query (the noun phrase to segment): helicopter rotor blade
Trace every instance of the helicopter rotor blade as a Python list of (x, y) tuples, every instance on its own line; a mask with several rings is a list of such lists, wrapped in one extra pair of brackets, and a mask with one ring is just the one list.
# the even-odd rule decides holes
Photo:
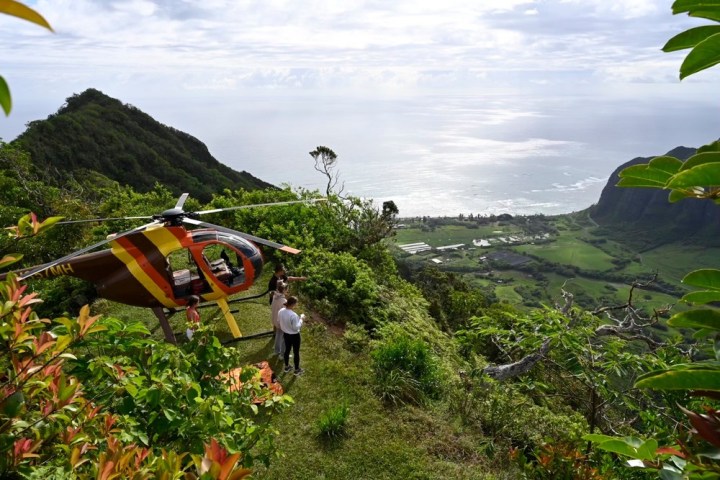
[(209, 228), (228, 233), (242, 237), (255, 243), (271, 247), (288, 253), (295, 254), (300, 253), (300, 250), (278, 243), (235, 230), (223, 227), (213, 224), (185, 217), (183, 218), (183, 222), (202, 227)]
[(87, 223), (94, 222), (117, 221), (125, 220), (146, 219), (152, 219), (152, 216), (131, 216), (129, 217), (116, 217), (100, 218), (88, 219), (76, 220), (72, 220), (57, 222), (58, 225), (63, 224), (70, 224)]
[(46, 264), (37, 266), (26, 272), (17, 279), (24, 280), (55, 266), (81, 255), (110, 242), (134, 233), (139, 232), (151, 226), (162, 223), (155, 219), (154, 221), (119, 234), (113, 236), (102, 241), (76, 251), (70, 254)]
[(174, 208), (178, 209), (182, 209), (183, 206), (189, 195), (189, 193), (183, 193), (179, 198)]
[(246, 205), (208, 210), (193, 212), (193, 215), (202, 215), (235, 210), (270, 206), (274, 206), (294, 204), (301, 203), (314, 203), (328, 200), (325, 198), (321, 198), (317, 199), (312, 199), (291, 201), (277, 202), (266, 203)]

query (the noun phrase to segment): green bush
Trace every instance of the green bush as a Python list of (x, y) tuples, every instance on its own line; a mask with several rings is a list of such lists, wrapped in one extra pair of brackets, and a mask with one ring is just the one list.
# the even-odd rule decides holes
[(395, 404), (408, 403), (419, 404), (427, 397), (436, 397), (441, 391), (441, 376), (437, 361), (426, 343), (417, 339), (411, 339), (406, 334), (387, 338), (378, 343), (371, 353), (373, 370), (375, 374), (378, 392), (384, 401)]
[(347, 433), (347, 422), (349, 414), (349, 409), (346, 403), (342, 403), (342, 404), (332, 407), (322, 413), (316, 424), (319, 436), (328, 439), (337, 438), (343, 436)]
[(383, 318), (383, 304), (380, 297), (382, 287), (376, 282), (374, 273), (368, 265), (349, 253), (342, 253), (338, 254), (322, 251), (316, 251), (305, 256), (299, 269), (308, 277), (308, 281), (302, 283), (299, 287), (301, 292), (313, 300), (313, 308), (317, 302), (323, 309), (323, 314), (328, 315), (330, 320), (341, 321), (351, 321), (358, 324), (373, 326), (380, 322)]
[(353, 324), (348, 324), (345, 331), (343, 338), (345, 346), (349, 351), (357, 353), (364, 351), (370, 343), (370, 336), (364, 327)]

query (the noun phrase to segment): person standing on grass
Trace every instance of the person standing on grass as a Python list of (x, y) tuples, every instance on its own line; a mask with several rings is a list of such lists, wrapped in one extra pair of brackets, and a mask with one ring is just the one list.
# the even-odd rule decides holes
[(301, 276), (302, 277), (288, 276), (285, 269), (285, 267), (281, 264), (277, 264), (275, 268), (273, 276), (269, 279), (268, 290), (270, 293), (270, 304), (272, 304), (272, 299), (275, 292), (277, 288), (277, 283), (282, 280), (286, 285), (290, 282), (295, 281), (303, 281), (307, 280), (307, 277)]
[(275, 333), (274, 340), (274, 354), (278, 356), (282, 355), (285, 350), (284, 333), (280, 326), (278, 316), (279, 311), (284, 307), (287, 300), (285, 296), (287, 284), (281, 281), (278, 281), (276, 290), (272, 297), (271, 312), (271, 318), (273, 329)]
[(304, 315), (299, 315), (294, 311), (298, 301), (296, 297), (292, 296), (287, 299), (285, 307), (281, 309), (278, 314), (279, 323), (284, 335), (285, 348), (284, 355), (285, 372), (290, 372), (292, 369), (289, 364), (290, 349), (292, 349), (294, 358), (295, 375), (300, 375), (305, 372), (300, 367), (300, 347), (301, 341), (300, 332), (304, 319)]
[(200, 316), (197, 307), (199, 303), (199, 297), (195, 295), (188, 296), (187, 302), (186, 315), (189, 325), (186, 331), (187, 340), (191, 340), (197, 327), (199, 326), (200, 322)]

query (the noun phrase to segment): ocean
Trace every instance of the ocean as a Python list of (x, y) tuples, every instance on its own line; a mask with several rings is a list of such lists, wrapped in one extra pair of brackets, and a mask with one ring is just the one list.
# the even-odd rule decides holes
[[(272, 184), (325, 191), (325, 177), (315, 171), (309, 152), (319, 145), (331, 147), (338, 156), (337, 168), (346, 193), (382, 202), (393, 199), (402, 216), (456, 216), (460, 214), (561, 214), (584, 209), (598, 201), (600, 193), (614, 169), (633, 158), (663, 154), (677, 146), (697, 147), (718, 138), (720, 109), (716, 96), (697, 94), (698, 86), (691, 84), (666, 85), (640, 84), (629, 90), (591, 91), (578, 90), (563, 96), (534, 87), (533, 94), (490, 92), (432, 96), (399, 92), (379, 93), (373, 97), (325, 95), (321, 92), (284, 94), (272, 91), (232, 96), (220, 91), (215, 97), (189, 97), (182, 101), (153, 92), (123, 99), (162, 122), (199, 138), (217, 160), (237, 170), (244, 170)], [(35, 113), (35, 106), (21, 104), (0, 130), (0, 136), (10, 140), (23, 129), (22, 122), (44, 117), (51, 112)]]
[(241, 108), (228, 112), (226, 121), (238, 124), (232, 136), (212, 135), (206, 139), (215, 157), (234, 168), (247, 171), (271, 183), (324, 191), (326, 178), (313, 169), (313, 160), (308, 153), (320, 144), (332, 148), (338, 156), (337, 168), (346, 193), (373, 199), (380, 205), (384, 200), (394, 200), (402, 216), (455, 216), (461, 214), (560, 214), (584, 209), (597, 202), (612, 170), (634, 157), (660, 155), (679, 145), (699, 146), (717, 138), (718, 106), (703, 102), (669, 102), (656, 99), (623, 98), (612, 101), (599, 97), (546, 98), (493, 95), (465, 95), (363, 100), (336, 98), (285, 99), (246, 98)]

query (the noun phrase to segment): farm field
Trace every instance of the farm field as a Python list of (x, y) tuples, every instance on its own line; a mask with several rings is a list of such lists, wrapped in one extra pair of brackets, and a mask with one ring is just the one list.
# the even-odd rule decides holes
[[(658, 278), (682, 292), (688, 290), (681, 282), (682, 277), (693, 269), (714, 267), (720, 255), (720, 249), (670, 244), (640, 254), (624, 244), (603, 237), (597, 233), (597, 228), (584, 217), (577, 215), (544, 218), (547, 229), (553, 232), (548, 241), (533, 242), (529, 239), (537, 232), (525, 232), (522, 218), (516, 218), (509, 224), (484, 225), (479, 228), (467, 228), (460, 225), (437, 225), (432, 232), (416, 223), (398, 231), (393, 244), (425, 242), (434, 247), (464, 243), (465, 247), (457, 250), (424, 252), (411, 256), (398, 249), (395, 254), (412, 269), (433, 265), (441, 269), (461, 274), (470, 284), (494, 294), (498, 300), (521, 307), (542, 304), (552, 304), (559, 300), (562, 286), (576, 295), (577, 303), (587, 307), (626, 303), (630, 284), (633, 280), (646, 281), (657, 271)], [(678, 303), (678, 296), (646, 289), (635, 291), (634, 303), (647, 311)], [(522, 244), (505, 245), (495, 241), (490, 247), (472, 247), (472, 239), (498, 237), (512, 235), (526, 238)], [(675, 305), (674, 310), (685, 309), (685, 305)], [(513, 252), (521, 257), (507, 256)]]
[(586, 270), (606, 271), (615, 267), (612, 263), (613, 257), (596, 247), (579, 239), (575, 235), (569, 234), (558, 237), (554, 242), (535, 245), (528, 244), (514, 247), (513, 250), (523, 253), (535, 255), (544, 259), (550, 262), (554, 262), (565, 265), (573, 265)]
[(720, 268), (720, 249), (688, 245), (670, 244), (639, 254), (640, 262), (628, 268), (628, 272), (633, 273), (637, 271), (659, 271), (666, 276), (666, 280), (679, 284), (684, 276), (692, 270), (703, 268)]
[(433, 247), (437, 247), (454, 244), (463, 243), (471, 246), (474, 239), (485, 238), (491, 236), (496, 236), (509, 235), (521, 233), (521, 229), (513, 225), (507, 226), (481, 226), (477, 228), (468, 228), (464, 226), (449, 225), (438, 228), (433, 231), (424, 231), (420, 228), (414, 228), (398, 229), (393, 239), (393, 243), (399, 245), (413, 243), (424, 242)]

